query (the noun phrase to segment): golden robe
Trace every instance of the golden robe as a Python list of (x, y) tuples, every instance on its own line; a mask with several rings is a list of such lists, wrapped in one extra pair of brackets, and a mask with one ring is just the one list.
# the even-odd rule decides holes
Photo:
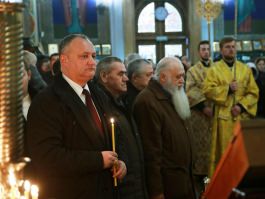
[(203, 101), (205, 106), (211, 106), (210, 100), (207, 101), (202, 89), (203, 87), (203, 82), (206, 76), (206, 72), (211, 67), (206, 67), (199, 61), (187, 71), (186, 78), (186, 93), (188, 98), (191, 109), (191, 117), (190, 121), (193, 129), (192, 133), (193, 149), (194, 153), (193, 160), (193, 173), (197, 175), (207, 175), (208, 173), (209, 162), (210, 150), (212, 119), (203, 114), (202, 112), (194, 107)]
[[(206, 97), (214, 102), (214, 119), (212, 133), (212, 138), (211, 147), (209, 175), (212, 176), (213, 173), (218, 162), (232, 137), (234, 125), (237, 120), (251, 119), (250, 118), (256, 116), (258, 96), (259, 91), (252, 74), (251, 69), (244, 64), (238, 61), (231, 68), (222, 60), (215, 63), (213, 67), (208, 70), (205, 81), (204, 82), (203, 91)], [(234, 104), (240, 104), (245, 110), (238, 116), (234, 118), (231, 113), (231, 109)], [(229, 85), (234, 79), (237, 81), (238, 87), (237, 91), (233, 94), (229, 94)]]

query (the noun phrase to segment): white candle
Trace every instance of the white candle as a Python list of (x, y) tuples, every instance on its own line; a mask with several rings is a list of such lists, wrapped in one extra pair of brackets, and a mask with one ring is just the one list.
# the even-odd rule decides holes
[[(114, 122), (114, 118), (111, 118), (110, 120), (111, 124), (111, 128), (112, 140), (112, 151), (115, 152), (116, 152), (115, 139), (115, 129)], [(116, 188), (117, 184), (117, 179), (115, 176), (114, 181), (114, 185)], [(116, 171), (116, 165), (114, 165), (113, 168), (113, 172), (115, 175)]]
[(27, 179), (24, 183), (24, 195), (25, 199), (29, 199), (30, 197), (30, 191), (31, 185), (29, 181)]
[(16, 183), (16, 179), (14, 171), (14, 169), (12, 168), (9, 169), (8, 181), (11, 187), (15, 187)]
[(4, 187), (1, 183), (0, 185), (0, 199), (4, 199), (5, 193)]
[(32, 199), (38, 199), (38, 194), (39, 190), (37, 186), (36, 185), (32, 185), (31, 188), (31, 195)]
[(9, 182), (11, 188), (10, 189), (10, 197), (11, 199), (15, 199), (16, 195), (16, 179), (14, 169), (12, 166), (11, 168), (9, 168), (8, 182)]
[(115, 131), (114, 122), (114, 118), (111, 118), (110, 120), (111, 124), (111, 128), (112, 140), (112, 149), (114, 153), (116, 151), (115, 142)]

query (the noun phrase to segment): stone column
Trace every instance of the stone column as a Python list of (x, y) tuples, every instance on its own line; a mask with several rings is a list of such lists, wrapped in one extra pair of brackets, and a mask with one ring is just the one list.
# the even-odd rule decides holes
[(123, 60), (125, 56), (124, 51), (124, 36), (123, 17), (123, 11), (122, 0), (113, 0), (110, 6), (110, 21), (111, 39), (112, 55), (115, 56), (116, 56)]
[[(201, 40), (209, 40), (211, 47), (211, 56), (213, 56), (213, 50), (214, 34), (214, 30), (213, 26), (214, 28), (213, 22), (214, 24), (214, 20), (211, 21), (209, 25), (206, 20), (203, 18), (201, 18)], [(211, 29), (209, 30), (208, 31), (208, 26)], [(209, 34), (210, 32), (210, 36), (209, 38)]]
[(135, 18), (135, 1), (133, 0), (123, 0), (123, 10), (127, 12), (123, 12), (123, 16), (124, 22), (123, 20), (124, 30), (125, 48), (125, 56), (130, 53), (136, 52), (136, 37), (135, 39), (136, 31), (135, 29), (137, 22)]
[[(189, 43), (190, 55), (189, 57), (191, 61), (191, 63), (196, 63), (198, 60), (199, 59), (197, 51), (197, 46), (199, 42), (201, 39), (201, 17), (197, 15), (196, 10), (196, 0), (189, 0), (189, 5), (188, 9), (189, 15), (188, 13), (189, 18), (189, 22), (188, 20), (189, 26), (189, 35), (190, 41)], [(206, 33), (207, 35), (207, 31), (206, 29)]]

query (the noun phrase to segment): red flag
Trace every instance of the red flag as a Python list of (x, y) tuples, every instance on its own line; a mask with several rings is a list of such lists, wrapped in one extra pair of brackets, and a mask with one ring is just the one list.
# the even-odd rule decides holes
[(251, 32), (252, 28), (252, 17), (251, 15), (247, 17), (239, 26), (239, 27), (238, 31), (243, 33), (247, 33)]

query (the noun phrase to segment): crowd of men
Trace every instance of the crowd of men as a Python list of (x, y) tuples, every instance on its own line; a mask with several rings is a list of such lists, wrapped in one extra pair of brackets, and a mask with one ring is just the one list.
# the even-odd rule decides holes
[[(226, 147), (232, 138), (233, 134), (233, 127), (236, 121), (255, 118), (260, 92), (250, 68), (244, 64), (236, 60), (236, 47), (234, 38), (225, 38), (220, 41), (221, 60), (215, 63), (211, 61), (210, 43), (206, 41), (201, 41), (198, 46), (198, 52), (200, 59), (195, 65), (187, 69), (177, 57), (165, 57), (158, 62), (154, 70), (153, 65), (150, 61), (134, 55), (124, 63), (119, 58), (112, 56), (103, 58), (97, 62), (95, 49), (92, 43), (84, 34), (73, 34), (66, 36), (59, 44), (59, 64), (60, 72), (51, 72), (48, 85), (26, 103), (23, 111), (26, 122), (25, 135), (25, 153), (33, 160), (26, 170), (26, 174), (40, 186), (40, 198), (71, 199), (75, 198), (84, 199), (90, 198), (101, 199), (192, 199), (199, 198), (204, 188), (203, 180), (206, 176), (211, 177)], [(25, 97), (30, 93), (26, 88), (34, 76), (29, 71), (29, 66), (36, 64), (25, 62)], [(116, 139), (111, 138), (114, 130)], [(113, 142), (117, 150), (113, 151)], [(114, 125), (109, 121), (114, 118)], [(25, 50), (25, 54), (31, 55)], [(261, 84), (264, 88), (264, 80)]]

